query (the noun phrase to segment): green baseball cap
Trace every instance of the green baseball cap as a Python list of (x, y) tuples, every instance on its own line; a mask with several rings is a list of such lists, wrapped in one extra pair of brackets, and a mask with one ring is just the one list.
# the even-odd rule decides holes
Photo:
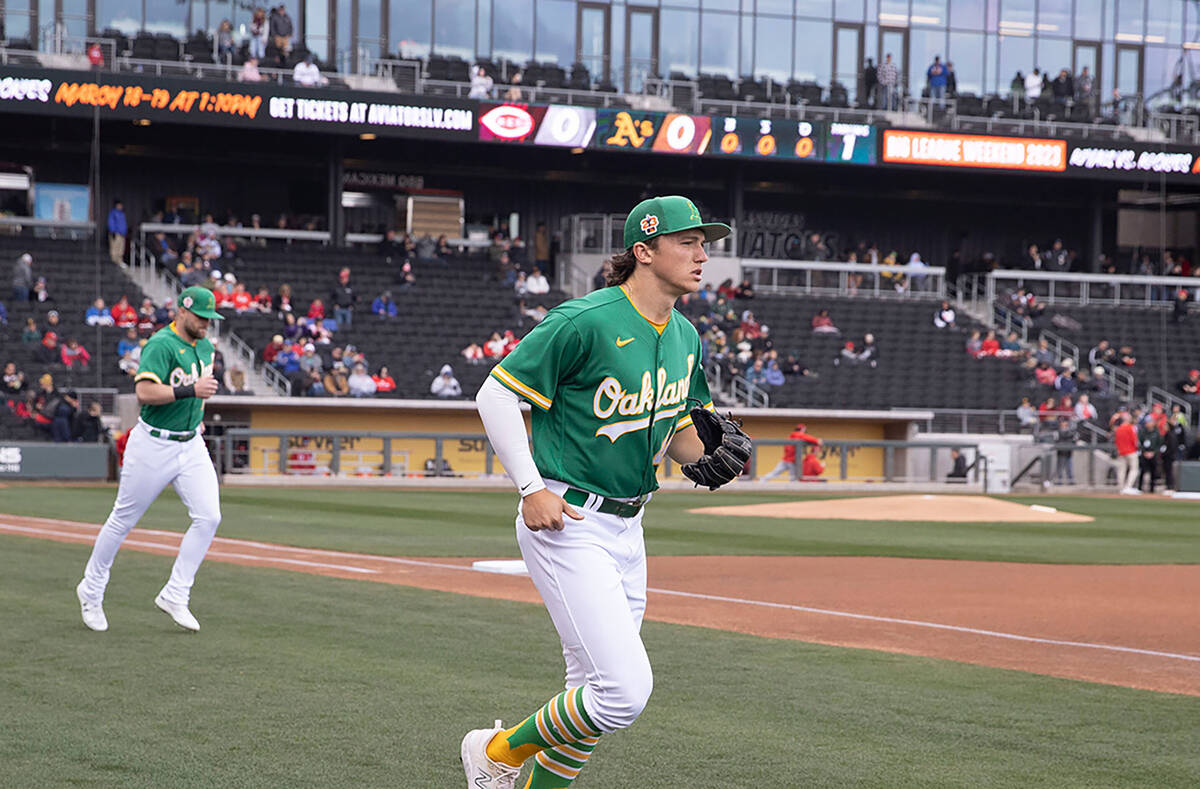
[(716, 222), (704, 223), (697, 208), (691, 200), (680, 195), (654, 197), (640, 202), (629, 214), (624, 227), (624, 248), (629, 249), (637, 242), (663, 235), (691, 229), (700, 229), (704, 232), (706, 241), (711, 242), (725, 237), (732, 232), (728, 225)]
[(200, 317), (217, 320), (223, 320), (223, 316), (216, 312), (215, 305), (215, 297), (212, 291), (200, 286), (191, 286), (181, 292), (178, 302), (179, 307), (187, 310)]

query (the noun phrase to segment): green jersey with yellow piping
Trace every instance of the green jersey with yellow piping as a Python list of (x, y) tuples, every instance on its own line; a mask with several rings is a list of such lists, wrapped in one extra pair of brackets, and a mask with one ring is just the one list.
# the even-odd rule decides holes
[(702, 370), (700, 338), (691, 323), (675, 309), (663, 325), (651, 323), (633, 304), (623, 286), (604, 288), (556, 307), (490, 372), (494, 378), (532, 404), (533, 457), (540, 474), (607, 497), (632, 498), (658, 489), (656, 472), (676, 431), (691, 424), (689, 397), (711, 408), (711, 396)]
[[(173, 323), (153, 334), (142, 349), (135, 381), (148, 380), (173, 387), (195, 384), (203, 374), (211, 374), (213, 369), (214, 349), (210, 340), (203, 338), (193, 343), (182, 338)], [(203, 420), (204, 399), (193, 397), (160, 405), (142, 405), (140, 413), (141, 419), (153, 427), (174, 432), (186, 432), (196, 429)]]

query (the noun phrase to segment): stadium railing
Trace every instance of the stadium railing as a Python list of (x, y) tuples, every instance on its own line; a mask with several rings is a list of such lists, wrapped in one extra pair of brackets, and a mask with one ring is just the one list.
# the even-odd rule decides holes
[[(833, 262), (742, 259), (743, 274), (758, 291), (786, 294), (825, 295), (833, 296), (870, 295), (876, 298), (891, 298), (935, 301), (947, 298), (946, 271), (944, 267), (924, 266), (902, 266)], [(863, 277), (861, 284), (851, 278)]]
[(91, 221), (56, 220), (22, 216), (0, 216), (0, 235), (25, 235), (27, 230), (35, 237), (78, 239), (93, 237), (95, 230), (95, 223)]
[(986, 304), (995, 304), (998, 295), (1006, 288), (1030, 288), (1035, 282), (1045, 287), (1036, 290), (1039, 299), (1048, 304), (1129, 306), (1167, 308), (1173, 307), (1170, 295), (1179, 288), (1193, 289), (1200, 286), (1200, 280), (1190, 277), (1048, 272), (1028, 270), (1005, 270), (1001, 269), (983, 274), (983, 288), (965, 288), (960, 290), (963, 299), (970, 302), (972, 308), (977, 308), (980, 299)]
[(1147, 391), (1147, 404), (1151, 406), (1156, 405), (1161, 405), (1167, 413), (1170, 413), (1173, 406), (1178, 404), (1187, 418), (1188, 425), (1192, 424), (1192, 404), (1185, 399), (1157, 386), (1150, 386)]
[[(217, 236), (229, 236), (243, 238), (271, 240), (285, 240), (320, 243), (327, 246), (332, 243), (332, 234), (328, 231), (313, 231), (271, 228), (255, 228), (219, 226)], [(143, 244), (146, 244), (146, 235), (161, 232), (176, 237), (182, 237), (199, 230), (200, 224), (155, 223), (145, 222), (139, 225), (138, 232)], [(347, 242), (353, 244), (376, 244), (383, 240), (383, 233), (347, 233), (345, 237)], [(454, 238), (448, 240), (449, 245), (462, 249), (478, 249), (490, 246), (491, 241), (484, 239)]]

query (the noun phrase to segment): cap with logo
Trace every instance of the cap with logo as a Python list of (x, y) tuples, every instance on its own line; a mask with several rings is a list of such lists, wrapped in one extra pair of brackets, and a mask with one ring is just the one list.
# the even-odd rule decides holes
[(200, 317), (210, 319), (220, 320), (224, 319), (215, 309), (215, 297), (212, 291), (200, 286), (193, 286), (186, 288), (179, 296), (179, 306)]
[(706, 241), (711, 242), (725, 237), (732, 232), (728, 225), (717, 222), (704, 223), (694, 203), (684, 196), (660, 196), (641, 201), (629, 214), (624, 227), (624, 248), (629, 249), (637, 242), (663, 235), (691, 229), (703, 230)]

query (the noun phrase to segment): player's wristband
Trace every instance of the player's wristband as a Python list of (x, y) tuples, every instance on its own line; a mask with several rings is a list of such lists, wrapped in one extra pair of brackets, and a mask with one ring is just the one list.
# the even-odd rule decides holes
[(174, 398), (177, 401), (187, 398), (191, 398), (195, 397), (195, 385), (185, 385), (183, 386), (177, 386), (173, 388)]

